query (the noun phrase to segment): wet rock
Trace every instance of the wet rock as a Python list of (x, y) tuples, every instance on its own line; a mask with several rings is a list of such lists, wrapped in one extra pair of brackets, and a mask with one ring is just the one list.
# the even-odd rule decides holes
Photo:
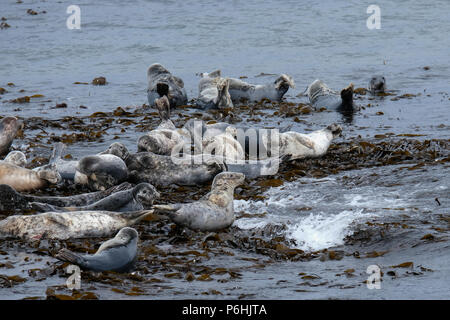
[(94, 85), (98, 85), (103, 86), (101, 85), (106, 85), (107, 81), (106, 83), (106, 78), (104, 77), (97, 77), (92, 80), (92, 84)]

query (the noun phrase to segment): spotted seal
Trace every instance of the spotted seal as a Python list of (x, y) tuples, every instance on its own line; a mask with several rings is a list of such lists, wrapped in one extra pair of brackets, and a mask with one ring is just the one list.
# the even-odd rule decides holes
[(233, 102), (238, 101), (242, 99), (255, 102), (260, 101), (263, 99), (268, 99), (272, 101), (280, 101), (288, 90), (290, 88), (295, 88), (295, 84), (293, 79), (290, 75), (283, 74), (272, 83), (265, 84), (259, 85), (250, 84), (239, 79), (230, 78), (229, 93)]
[(371, 79), (368, 86), (369, 91), (373, 94), (380, 93), (384, 93), (386, 90), (386, 81), (384, 76), (376, 75), (371, 78)]
[(17, 135), (19, 131), (24, 127), (23, 122), (14, 117), (6, 117), (0, 120), (0, 155), (7, 153), (13, 141)]
[(107, 271), (126, 272), (130, 271), (132, 269), (137, 257), (138, 232), (134, 228), (128, 227), (123, 227), (114, 238), (103, 243), (99, 248), (96, 253), (92, 255), (75, 253), (67, 249), (61, 249), (55, 257), (56, 258), (62, 261), (77, 265), (84, 270), (89, 270), (97, 272)]
[(166, 215), (177, 224), (187, 227), (194, 230), (205, 231), (217, 231), (231, 226), (235, 218), (234, 214), (233, 201), (234, 189), (244, 182), (245, 177), (242, 173), (228, 172), (224, 172), (217, 175), (214, 179), (209, 193), (199, 200), (195, 202), (164, 205), (154, 205), (155, 213), (159, 214)]
[(24, 167), (27, 163), (26, 155), (22, 152), (20, 151), (10, 151), (5, 158), (1, 161), (0, 162), (9, 163), (20, 167)]
[(123, 212), (97, 211), (52, 212), (41, 213), (34, 215), (12, 215), (0, 221), (0, 238), (18, 238), (33, 241), (44, 239), (53, 239), (62, 240), (83, 238), (104, 237), (110, 236), (119, 230), (124, 227), (133, 225), (152, 213), (152, 210), (145, 211)]
[(155, 100), (164, 96), (164, 95), (168, 97), (170, 104), (171, 108), (181, 105), (185, 105), (187, 102), (187, 98), (186, 91), (184, 87), (184, 82), (178, 77), (174, 76), (164, 67), (160, 64), (156, 63), (150, 66), (147, 71), (148, 83), (148, 87), (147, 91), (148, 95), (148, 101), (151, 107), (155, 105)]
[(42, 212), (46, 212), (53, 211), (51, 212), (74, 211), (92, 211), (96, 210), (103, 211), (114, 211), (118, 212), (137, 211), (143, 210), (152, 206), (154, 200), (160, 197), (160, 195), (152, 185), (147, 183), (141, 183), (130, 189), (116, 192), (98, 201), (88, 205), (77, 207), (59, 207), (44, 203), (34, 202), (31, 203), (32, 208)]
[(203, 139), (203, 154), (207, 154), (224, 157), (224, 159), (228, 159), (232, 161), (241, 160), (245, 158), (245, 154), (243, 148), (236, 139), (237, 133), (237, 129), (231, 125), (226, 128), (225, 133), (220, 134), (209, 138)]
[(205, 109), (218, 109), (233, 108), (233, 104), (228, 89), (229, 91), (230, 80), (225, 78), (220, 78), (220, 72), (219, 70), (209, 74), (205, 73), (201, 74), (202, 77), (199, 82), (199, 96), (196, 103), (200, 108)]
[(328, 109), (340, 110), (343, 111), (348, 110), (352, 110), (357, 109), (353, 102), (353, 84), (351, 84), (345, 88), (341, 90), (340, 94), (330, 89), (322, 80), (316, 80), (309, 85), (306, 91), (311, 105), (317, 108), (321, 108), (324, 107)]

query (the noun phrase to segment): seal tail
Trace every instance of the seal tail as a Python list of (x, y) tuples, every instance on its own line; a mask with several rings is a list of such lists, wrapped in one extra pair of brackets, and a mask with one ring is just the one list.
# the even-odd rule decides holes
[(227, 79), (220, 79), (217, 84), (218, 95), (217, 98), (217, 103), (218, 105), (220, 101), (224, 100), (226, 101), (229, 96), (229, 89), (230, 81), (227, 77)]
[(64, 262), (69, 262), (69, 263), (81, 266), (85, 266), (86, 262), (83, 256), (79, 254), (73, 252), (67, 249), (64, 248), (59, 251), (55, 257), (57, 259)]
[(31, 209), (35, 210), (39, 212), (58, 212), (71, 211), (64, 208), (62, 208), (48, 204), (44, 203), (36, 202), (32, 202), (30, 203)]
[(342, 89), (340, 94), (341, 96), (342, 101), (342, 105), (346, 108), (352, 108), (353, 106), (353, 91), (354, 87), (353, 83), (350, 83), (350, 85), (343, 89)]
[(164, 95), (164, 96), (160, 98), (155, 100), (155, 104), (158, 111), (160, 117), (162, 121), (166, 121), (170, 119), (170, 103), (168, 97), (167, 99), (167, 95)]

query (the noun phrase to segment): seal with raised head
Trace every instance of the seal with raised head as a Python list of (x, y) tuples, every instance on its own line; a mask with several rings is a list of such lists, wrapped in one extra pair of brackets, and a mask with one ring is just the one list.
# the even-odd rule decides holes
[(371, 78), (371, 79), (368, 86), (369, 91), (373, 94), (380, 93), (384, 93), (386, 90), (386, 81), (384, 76), (378, 75), (376, 75)]
[(242, 173), (228, 172), (224, 172), (217, 175), (214, 179), (209, 193), (199, 200), (195, 202), (164, 205), (154, 205), (155, 213), (159, 214), (166, 215), (175, 223), (189, 228), (194, 230), (205, 231), (217, 231), (231, 226), (235, 219), (233, 203), (234, 189), (245, 181), (245, 177)]
[(201, 75), (202, 77), (199, 82), (199, 96), (196, 103), (200, 108), (205, 109), (218, 109), (233, 108), (233, 105), (229, 91), (230, 80), (226, 78), (220, 78), (220, 70), (214, 72), (210, 73), (202, 73)]
[(24, 153), (20, 151), (10, 151), (5, 158), (1, 161), (0, 162), (9, 163), (20, 167), (24, 167), (27, 163), (27, 161), (26, 157)]
[(117, 234), (113, 239), (108, 240), (101, 245), (95, 254), (91, 255), (87, 254), (79, 254), (64, 248), (59, 251), (55, 258), (62, 261), (77, 265), (82, 269), (98, 272), (106, 271), (125, 272), (130, 271), (133, 267), (137, 257), (138, 232), (134, 228), (124, 227)]
[(18, 192), (8, 185), (0, 184), (0, 211), (7, 210), (15, 210), (30, 209), (32, 202), (44, 203), (60, 207), (83, 206), (87, 206), (96, 202), (117, 192), (129, 189), (133, 187), (130, 183), (126, 182), (106, 190), (64, 197), (54, 196), (35, 196), (24, 194)]
[(155, 102), (161, 121), (160, 125), (156, 129), (151, 131), (138, 139), (138, 152), (145, 152), (143, 151), (151, 152), (162, 155), (170, 155), (174, 146), (186, 143), (190, 143), (190, 138), (187, 132), (181, 129), (177, 129), (170, 119), (170, 105), (167, 96), (163, 96), (162, 98), (156, 100)]
[(0, 120), (0, 156), (7, 153), (14, 139), (17, 135), (19, 131), (23, 128), (23, 122), (14, 117), (6, 117)]
[(263, 99), (268, 99), (272, 101), (280, 101), (288, 90), (290, 86), (290, 88), (295, 88), (295, 83), (291, 76), (283, 74), (272, 83), (265, 84), (259, 85), (250, 84), (239, 79), (230, 78), (229, 93), (233, 101), (238, 101), (242, 99), (255, 102), (259, 101)]
[[(279, 133), (279, 157), (282, 157), (286, 160), (300, 159), (310, 157), (317, 157), (325, 155), (332, 141), (341, 134), (342, 128), (336, 124), (328, 125), (325, 129), (318, 130), (308, 134), (304, 134), (293, 131), (283, 132), (285, 133)], [(265, 146), (269, 148), (269, 142), (266, 135), (263, 135), (262, 139)]]
[(76, 184), (87, 185), (92, 190), (104, 190), (125, 181), (128, 175), (127, 167), (124, 161), (120, 158), (111, 154), (99, 154), (101, 155), (87, 156), (78, 161), (77, 169), (74, 180)]
[(18, 238), (33, 241), (47, 239), (65, 240), (70, 239), (101, 237), (108, 237), (124, 227), (133, 225), (152, 213), (152, 210), (144, 211), (122, 212), (98, 211), (51, 212), (42, 213), (33, 215), (15, 215), (9, 216), (5, 219), (0, 221), (0, 238)]
[(310, 84), (306, 90), (311, 105), (317, 108), (321, 108), (324, 107), (328, 109), (343, 110), (354, 110), (356, 107), (353, 102), (353, 84), (351, 84), (342, 90), (338, 93), (330, 89), (322, 80), (316, 80)]
[(59, 207), (44, 203), (34, 202), (31, 203), (32, 208), (42, 212), (47, 212), (51, 211), (53, 212), (76, 211), (93, 211), (97, 210), (102, 211), (114, 211), (118, 212), (137, 211), (143, 210), (149, 208), (153, 205), (154, 200), (160, 197), (160, 195), (152, 185), (147, 183), (140, 183), (131, 189), (120, 191), (112, 194), (100, 200), (89, 205), (76, 207)]
[(155, 100), (164, 96), (167, 96), (170, 102), (171, 109), (179, 105), (185, 105), (187, 102), (187, 98), (186, 91), (184, 87), (184, 83), (181, 78), (174, 76), (164, 67), (160, 64), (156, 63), (150, 66), (147, 71), (148, 83), (148, 87), (147, 91), (148, 95), (148, 101), (151, 107), (155, 105)]

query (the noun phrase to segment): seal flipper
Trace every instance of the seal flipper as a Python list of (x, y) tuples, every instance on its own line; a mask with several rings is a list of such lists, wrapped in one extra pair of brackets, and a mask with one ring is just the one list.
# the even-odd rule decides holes
[(59, 208), (46, 203), (34, 202), (32, 202), (30, 203), (31, 209), (35, 210), (39, 212), (58, 212), (67, 211), (62, 209), (64, 208)]
[(170, 119), (170, 103), (168, 97), (167, 99), (167, 95), (164, 95), (164, 96), (160, 98), (155, 100), (155, 104), (158, 111), (160, 117), (162, 121), (166, 121)]
[(233, 106), (229, 92), (230, 81), (227, 77), (227, 79), (220, 79), (217, 84), (218, 95), (215, 103), (216, 105), (219, 109), (226, 108), (230, 107), (233, 108)]
[(300, 136), (296, 135), (295, 138), (296, 140), (306, 147), (310, 149), (314, 150), (314, 141), (313, 141), (307, 137)]
[(180, 204), (171, 204), (167, 205), (155, 205), (151, 208), (154, 209), (156, 214), (164, 215), (170, 217), (168, 218), (172, 218), (176, 216), (177, 215), (176, 212), (183, 206)]
[(77, 265), (83, 268), (87, 268), (87, 262), (85, 258), (83, 256), (73, 252), (67, 249), (64, 248), (59, 251), (55, 257), (57, 259), (64, 262), (69, 262), (69, 263)]
[(340, 96), (341, 94), (342, 103), (341, 108), (346, 110), (349, 109), (353, 109), (353, 90), (354, 88), (353, 83), (350, 83), (350, 85), (343, 89), (341, 91)]

